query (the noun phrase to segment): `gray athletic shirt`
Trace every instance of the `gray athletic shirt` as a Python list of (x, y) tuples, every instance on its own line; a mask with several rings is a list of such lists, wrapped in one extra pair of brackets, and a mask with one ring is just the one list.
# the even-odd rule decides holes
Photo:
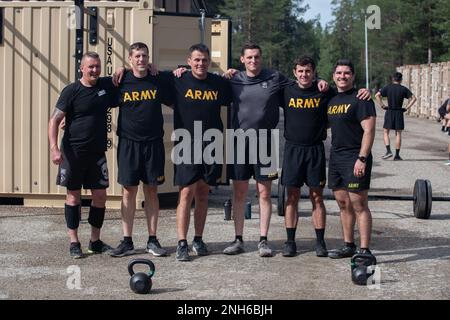
[(255, 77), (248, 77), (245, 71), (238, 72), (230, 81), (233, 95), (233, 102), (231, 110), (232, 114), (232, 125), (233, 129), (273, 129), (276, 127), (279, 120), (279, 109), (282, 99), (282, 89), (292, 82), (278, 71), (263, 69), (260, 74)]

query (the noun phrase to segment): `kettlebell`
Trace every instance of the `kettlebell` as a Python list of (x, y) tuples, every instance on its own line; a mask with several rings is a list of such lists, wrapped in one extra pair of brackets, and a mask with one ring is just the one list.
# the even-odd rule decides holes
[[(133, 292), (140, 294), (145, 294), (149, 293), (152, 287), (152, 282), (151, 278), (155, 272), (155, 267), (153, 263), (149, 260), (145, 259), (134, 259), (129, 262), (128, 267), (128, 271), (131, 277), (130, 280), (130, 287)], [(149, 266), (149, 273), (140, 272), (136, 273), (134, 272), (133, 267), (137, 264), (144, 264)]]
[(373, 275), (374, 271), (369, 274), (367, 268), (372, 265), (376, 265), (376, 258), (372, 254), (366, 253), (359, 253), (354, 255), (351, 259), (351, 266), (352, 280), (354, 284), (361, 285), (366, 285), (369, 277)]

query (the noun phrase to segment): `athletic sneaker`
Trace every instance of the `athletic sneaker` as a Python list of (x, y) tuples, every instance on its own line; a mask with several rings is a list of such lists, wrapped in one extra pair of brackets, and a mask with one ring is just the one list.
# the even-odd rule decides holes
[(345, 258), (352, 257), (356, 252), (356, 246), (352, 247), (345, 245), (339, 249), (332, 250), (328, 251), (328, 257), (335, 259)]
[(167, 250), (163, 248), (162, 247), (157, 239), (150, 241), (147, 242), (146, 252), (150, 253), (155, 256), (166, 256), (167, 254)]
[(244, 245), (243, 241), (236, 239), (227, 247), (223, 250), (223, 253), (229, 255), (234, 255), (239, 254), (244, 252)]
[(88, 251), (91, 254), (96, 254), (107, 253), (111, 252), (113, 248), (99, 239), (100, 240), (98, 240), (94, 242), (91, 241), (89, 242)]
[(445, 165), (450, 166), (450, 160), (448, 160), (445, 164)]
[(317, 240), (315, 250), (317, 258), (318, 257), (327, 257), (328, 255), (328, 253), (325, 242), (324, 240), (318, 241), (320, 240)]
[(82, 254), (81, 246), (80, 242), (72, 242), (74, 243), (70, 243), (70, 256), (75, 259), (78, 259), (83, 257), (83, 252)]
[(287, 241), (285, 243), (282, 255), (285, 257), (293, 257), (295, 256), (297, 252), (297, 248), (296, 243), (295, 241)]
[(392, 152), (386, 152), (386, 154), (382, 156), (382, 159), (387, 159), (393, 156)]
[(395, 161), (399, 161), (404, 160), (399, 156), (395, 156), (393, 160)]
[(190, 261), (191, 259), (189, 255), (189, 251), (187, 243), (183, 244), (185, 245), (180, 245), (180, 243), (177, 247), (176, 256), (176, 260), (179, 261)]
[(272, 257), (273, 255), (272, 249), (269, 246), (267, 240), (261, 240), (258, 245), (259, 253), (260, 257)]
[(197, 241), (193, 241), (192, 244), (193, 251), (199, 256), (205, 256), (209, 254), (207, 247), (203, 240), (199, 240)]
[(133, 242), (125, 242), (127, 241), (122, 240), (118, 246), (117, 248), (113, 249), (110, 253), (111, 256), (114, 257), (121, 257), (134, 254), (135, 252)]

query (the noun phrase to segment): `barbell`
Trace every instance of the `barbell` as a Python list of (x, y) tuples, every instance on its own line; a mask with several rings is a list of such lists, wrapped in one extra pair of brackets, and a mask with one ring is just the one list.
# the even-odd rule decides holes
[[(450, 201), (450, 197), (443, 197), (445, 196), (435, 197), (432, 196), (432, 188), (430, 180), (418, 179), (414, 182), (413, 196), (399, 195), (368, 195), (369, 200), (390, 200), (413, 201), (413, 212), (415, 217), (419, 219), (427, 219), (431, 216), (432, 202), (435, 201)], [(278, 183), (278, 203), (277, 207), (279, 216), (284, 216), (285, 212), (285, 202), (287, 198), (287, 188)], [(332, 196), (324, 197), (324, 199), (336, 199)]]

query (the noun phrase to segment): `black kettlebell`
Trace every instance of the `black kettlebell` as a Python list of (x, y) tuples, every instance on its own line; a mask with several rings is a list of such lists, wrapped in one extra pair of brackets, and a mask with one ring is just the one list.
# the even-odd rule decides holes
[(351, 264), (352, 280), (354, 284), (361, 285), (366, 285), (368, 278), (374, 274), (374, 271), (368, 273), (368, 267), (372, 265), (376, 265), (376, 258), (372, 254), (366, 253), (359, 253), (354, 255), (351, 259)]
[[(145, 294), (149, 293), (152, 287), (152, 282), (151, 278), (155, 272), (155, 267), (153, 263), (149, 260), (145, 259), (134, 259), (129, 262), (128, 267), (128, 271), (131, 277), (130, 280), (130, 287), (133, 292), (140, 294)], [(150, 270), (148, 274), (143, 272), (134, 273), (133, 267), (137, 264), (143, 264), (148, 265)]]

